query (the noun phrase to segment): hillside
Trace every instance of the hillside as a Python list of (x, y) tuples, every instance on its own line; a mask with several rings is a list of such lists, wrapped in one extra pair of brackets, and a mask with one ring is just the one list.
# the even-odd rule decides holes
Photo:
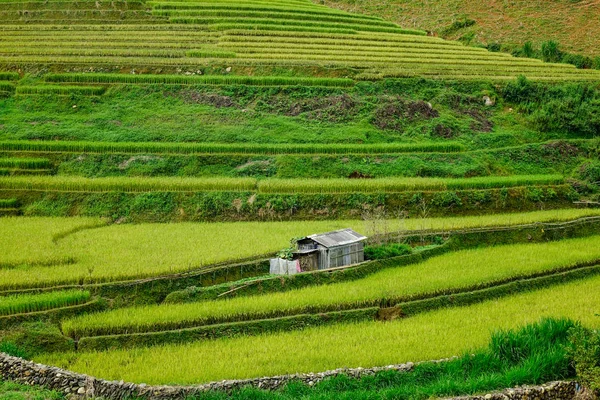
[(450, 32), (444, 36), (453, 39), (473, 33), (475, 42), (486, 44), (491, 43), (501, 43), (522, 44), (531, 40), (538, 46), (544, 41), (557, 40), (563, 48), (571, 52), (592, 56), (600, 56), (597, 39), (600, 32), (600, 2), (595, 0), (509, 1), (489, 1), (483, 2), (463, 0), (433, 1), (401, 0), (388, 1), (352, 0), (326, 0), (318, 3), (345, 10), (379, 16), (408, 28), (417, 28), (441, 34), (455, 22), (469, 19), (477, 22), (473, 27)]
[[(460, 6), (451, 0), (396, 15), (392, 3), (345, 5), (307, 0), (0, 0), (0, 397), (22, 399), (183, 399), (187, 400), (264, 399), (383, 399), (418, 400), (483, 393), (515, 386), (579, 379), (581, 384), (566, 383), (565, 400), (582, 386), (594, 388), (594, 373), (600, 366), (587, 360), (600, 346), (600, 228), (600, 71), (512, 55), (454, 41), (480, 24), (437, 38), (419, 17), (440, 12), (439, 27), (463, 17), (439, 7)], [(540, 41), (552, 38), (540, 25)], [(532, 24), (529, 16), (505, 15)]]

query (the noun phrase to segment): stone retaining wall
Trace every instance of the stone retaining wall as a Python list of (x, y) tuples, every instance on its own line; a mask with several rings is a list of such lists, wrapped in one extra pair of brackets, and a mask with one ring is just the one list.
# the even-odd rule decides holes
[[(236, 389), (249, 386), (267, 390), (277, 389), (291, 381), (301, 381), (311, 386), (327, 378), (343, 374), (355, 378), (372, 375), (382, 371), (411, 371), (415, 364), (410, 363), (371, 368), (338, 369), (319, 373), (297, 374), (241, 380), (231, 380), (192, 386), (153, 386), (115, 381), (108, 381), (36, 363), (19, 358), (0, 353), (0, 376), (4, 379), (28, 385), (38, 385), (81, 399), (98, 397), (109, 400), (123, 400), (137, 397), (152, 400), (183, 399), (191, 395), (214, 390), (229, 392)], [(518, 388), (483, 396), (463, 397), (455, 398), (462, 400), (505, 400), (512, 399), (561, 400), (572, 400), (579, 391), (579, 386), (574, 382), (554, 382), (543, 386)], [(435, 361), (443, 362), (449, 359)]]
[[(343, 374), (356, 378), (390, 370), (399, 371), (411, 371), (415, 364), (411, 363), (372, 368), (339, 369), (325, 372), (287, 375), (241, 380), (230, 380), (191, 386), (151, 386), (143, 384), (134, 384), (121, 381), (107, 381), (53, 367), (43, 365), (0, 353), (0, 375), (5, 379), (28, 385), (38, 385), (67, 394), (73, 394), (82, 398), (100, 397), (112, 400), (121, 400), (134, 397), (138, 397), (153, 400), (181, 399), (194, 394), (215, 390), (229, 392), (236, 389), (248, 386), (269, 390), (280, 388), (290, 381), (301, 381), (311, 386), (327, 378)], [(437, 361), (440, 362), (447, 361), (447, 359)]]
[(503, 391), (491, 393), (484, 395), (455, 397), (447, 400), (537, 400), (569, 400), (579, 398), (583, 392), (581, 387), (576, 382), (564, 381), (558, 381), (539, 386), (525, 386), (517, 388), (507, 389)]

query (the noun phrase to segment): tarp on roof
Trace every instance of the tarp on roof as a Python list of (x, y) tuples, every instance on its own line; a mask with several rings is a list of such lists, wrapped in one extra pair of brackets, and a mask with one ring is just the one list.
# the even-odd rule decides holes
[(305, 239), (310, 239), (314, 241), (327, 248), (341, 246), (359, 242), (363, 241), (367, 239), (367, 237), (360, 234), (349, 228), (326, 233), (310, 235)]

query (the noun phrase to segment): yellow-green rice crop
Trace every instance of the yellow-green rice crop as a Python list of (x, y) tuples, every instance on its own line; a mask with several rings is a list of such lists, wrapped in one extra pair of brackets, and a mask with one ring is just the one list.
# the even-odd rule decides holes
[(0, 289), (23, 287), (44, 287), (64, 283), (75, 283), (87, 281), (100, 282), (148, 277), (202, 268), (207, 265), (275, 252), (287, 246), (290, 238), (349, 227), (368, 235), (386, 231), (432, 229), (443, 230), (488, 226), (514, 225), (527, 223), (570, 220), (582, 217), (600, 215), (600, 210), (586, 209), (570, 209), (527, 213), (490, 215), (465, 217), (377, 221), (343, 220), (337, 221), (257, 222), (116, 225), (106, 226), (101, 220), (92, 218), (34, 218), (27, 217), (0, 218)]
[(0, 297), (0, 315), (8, 315), (41, 311), (62, 307), (72, 306), (86, 302), (90, 297), (89, 291), (73, 290), (63, 291), (38, 294), (29, 294)]
[(549, 185), (565, 183), (561, 175), (524, 175), (522, 176), (493, 176), (470, 178), (411, 178), (353, 179), (266, 179), (261, 181), (251, 178), (189, 178), (167, 177), (114, 177), (92, 178), (65, 176), (9, 177), (0, 178), (0, 189), (11, 190), (51, 191), (66, 192), (165, 192), (238, 191), (266, 193), (351, 193), (398, 192), (422, 190), (466, 190), (538, 185)]
[(103, 313), (80, 316), (63, 323), (63, 333), (76, 337), (152, 331), (171, 330), (219, 322), (246, 319), (260, 319), (277, 316), (373, 306), (385, 300), (470, 287), (530, 274), (597, 261), (600, 265), (600, 236), (579, 239), (573, 239), (550, 243), (509, 245), (455, 252), (430, 259), (422, 263), (384, 270), (361, 280), (303, 288), (298, 290), (224, 300), (172, 305), (168, 304), (119, 309)]
[(227, 379), (238, 379), (291, 373), (321, 371), (343, 367), (363, 367), (380, 366), (405, 362), (435, 359), (457, 355), (486, 344), (494, 330), (513, 328), (536, 321), (543, 317), (566, 317), (578, 320), (589, 326), (600, 327), (600, 319), (596, 316), (600, 310), (600, 276), (580, 281), (470, 306), (438, 310), (391, 322), (366, 322), (354, 324), (341, 324), (290, 332), (215, 340), (190, 344), (100, 352), (41, 355), (34, 360), (107, 379), (115, 379), (152, 384), (190, 384)]
[(465, 178), (461, 179), (443, 178), (393, 178), (371, 179), (300, 179), (296, 180), (288, 179), (267, 179), (259, 182), (259, 192), (268, 193), (338, 193), (367, 192), (396, 192), (420, 190), (449, 190), (472, 189), (484, 189), (504, 187), (552, 184), (559, 184), (564, 182), (564, 177), (557, 175), (523, 175), (525, 176), (489, 177)]
[(22, 177), (0, 178), (0, 189), (59, 191), (70, 192), (108, 192), (112, 191), (125, 192), (148, 192), (152, 191), (169, 192), (184, 191), (188, 192), (201, 191), (253, 191), (256, 186), (256, 180), (249, 178), (161, 178), (157, 177), (147, 178), (114, 177), (104, 178), (89, 178), (65, 176), (54, 176), (50, 177)]

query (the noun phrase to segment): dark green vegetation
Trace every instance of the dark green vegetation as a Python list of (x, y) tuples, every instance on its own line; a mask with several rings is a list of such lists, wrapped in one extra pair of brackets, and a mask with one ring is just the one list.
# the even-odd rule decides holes
[[(278, 87), (227, 86), (223, 87), (169, 85), (127, 86), (111, 88), (103, 97), (92, 98), (74, 93), (67, 97), (45, 96), (11, 97), (0, 101), (0, 138), (7, 140), (21, 139), (76, 140), (111, 142), (146, 142), (150, 141), (244, 143), (374, 143), (435, 141), (439, 143), (460, 139), (472, 149), (510, 146), (559, 138), (593, 137), (599, 133), (595, 111), (600, 92), (595, 84), (570, 84), (552, 85), (522, 81), (506, 84), (445, 82), (417, 79), (359, 83), (354, 88)], [(533, 108), (546, 115), (545, 119), (530, 114)], [(488, 96), (495, 105), (485, 106), (483, 96)], [(561, 109), (547, 102), (565, 103)]]

